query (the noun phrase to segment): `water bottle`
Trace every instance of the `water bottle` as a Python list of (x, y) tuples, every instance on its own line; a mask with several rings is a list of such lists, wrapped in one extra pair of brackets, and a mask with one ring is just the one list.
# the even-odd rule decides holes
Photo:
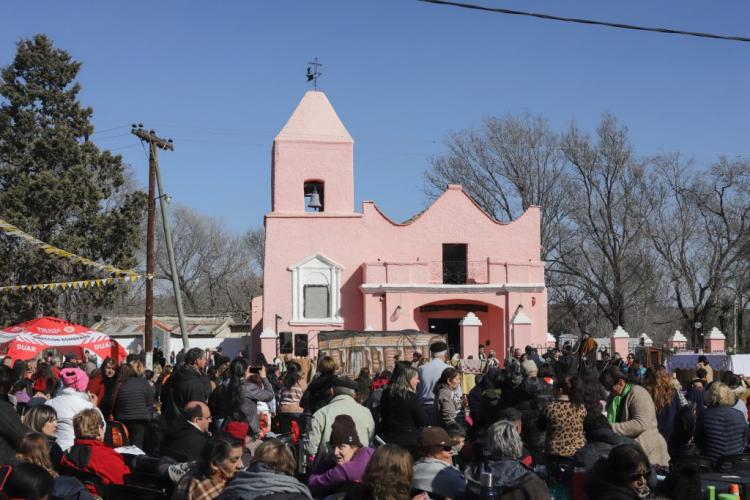
[(493, 478), (492, 473), (488, 472), (482, 472), (480, 476), (480, 498), (484, 500), (494, 499), (498, 498), (497, 492), (495, 491)]

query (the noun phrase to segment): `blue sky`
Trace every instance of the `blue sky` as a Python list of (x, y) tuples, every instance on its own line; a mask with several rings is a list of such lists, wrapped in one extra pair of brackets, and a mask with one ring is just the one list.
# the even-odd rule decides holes
[[(160, 157), (165, 186), (175, 201), (222, 220), (237, 233), (262, 224), (263, 214), (270, 210), (270, 151), (272, 141), (308, 87), (304, 78), (306, 62), (317, 56), (323, 64), (321, 85), (355, 140), (355, 203), (371, 198), (394, 220), (406, 219), (425, 206), (422, 175), (431, 156), (445, 151), (441, 141), (452, 131), (480, 125), (484, 116), (526, 112), (544, 115), (556, 131), (575, 120), (584, 130), (593, 130), (604, 112), (612, 113), (629, 128), (634, 146), (642, 154), (678, 151), (702, 164), (722, 154), (750, 156), (749, 130), (750, 44), (575, 25), (465, 10), (408, 0), (340, 1), (130, 1), (126, 2), (6, 0), (3, 4), (3, 28), (0, 32), (0, 66), (11, 62), (18, 39), (43, 32), (85, 65), (79, 76), (82, 103), (94, 107), (95, 142), (122, 155), (145, 185), (147, 162), (143, 151), (129, 131), (129, 123), (140, 122), (175, 141), (176, 150)], [(484, 4), (570, 16), (750, 37), (750, 1), (699, 2), (694, 0), (562, 1), (508, 1), (484, 0)]]

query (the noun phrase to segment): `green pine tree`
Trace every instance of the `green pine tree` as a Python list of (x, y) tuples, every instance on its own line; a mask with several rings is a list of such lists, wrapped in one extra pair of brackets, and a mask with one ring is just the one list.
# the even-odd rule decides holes
[[(128, 192), (125, 184), (127, 173), (121, 157), (100, 149), (87, 138), (95, 131), (91, 121), (93, 110), (77, 101), (80, 86), (75, 79), (82, 65), (63, 50), (54, 47), (53, 42), (44, 34), (18, 42), (15, 60), (2, 70), (0, 81), (0, 217), (43, 241), (93, 260), (123, 268), (132, 268), (136, 263), (135, 253), (139, 246), (146, 203), (145, 192)], [(111, 304), (118, 292), (115, 286), (89, 289), (0, 293), (0, 325), (5, 326), (43, 314), (61, 314), (80, 321), (88, 311)], [(108, 276), (95, 269), (50, 256), (16, 239), (0, 233), (0, 285), (25, 284)]]

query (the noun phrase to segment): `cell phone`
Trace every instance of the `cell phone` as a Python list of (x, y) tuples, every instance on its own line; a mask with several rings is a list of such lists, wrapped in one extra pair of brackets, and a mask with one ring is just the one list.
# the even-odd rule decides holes
[(249, 369), (251, 373), (256, 373), (256, 374), (260, 373), (260, 371), (262, 367), (258, 366), (251, 366)]

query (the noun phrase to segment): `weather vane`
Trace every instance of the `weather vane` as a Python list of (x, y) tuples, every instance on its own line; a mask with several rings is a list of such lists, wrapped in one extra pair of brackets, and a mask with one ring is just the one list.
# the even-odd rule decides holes
[(317, 84), (318, 78), (323, 75), (318, 69), (323, 66), (318, 61), (317, 56), (312, 62), (308, 62), (307, 73), (307, 80), (308, 82), (312, 81), (314, 85), (314, 90), (317, 90)]

